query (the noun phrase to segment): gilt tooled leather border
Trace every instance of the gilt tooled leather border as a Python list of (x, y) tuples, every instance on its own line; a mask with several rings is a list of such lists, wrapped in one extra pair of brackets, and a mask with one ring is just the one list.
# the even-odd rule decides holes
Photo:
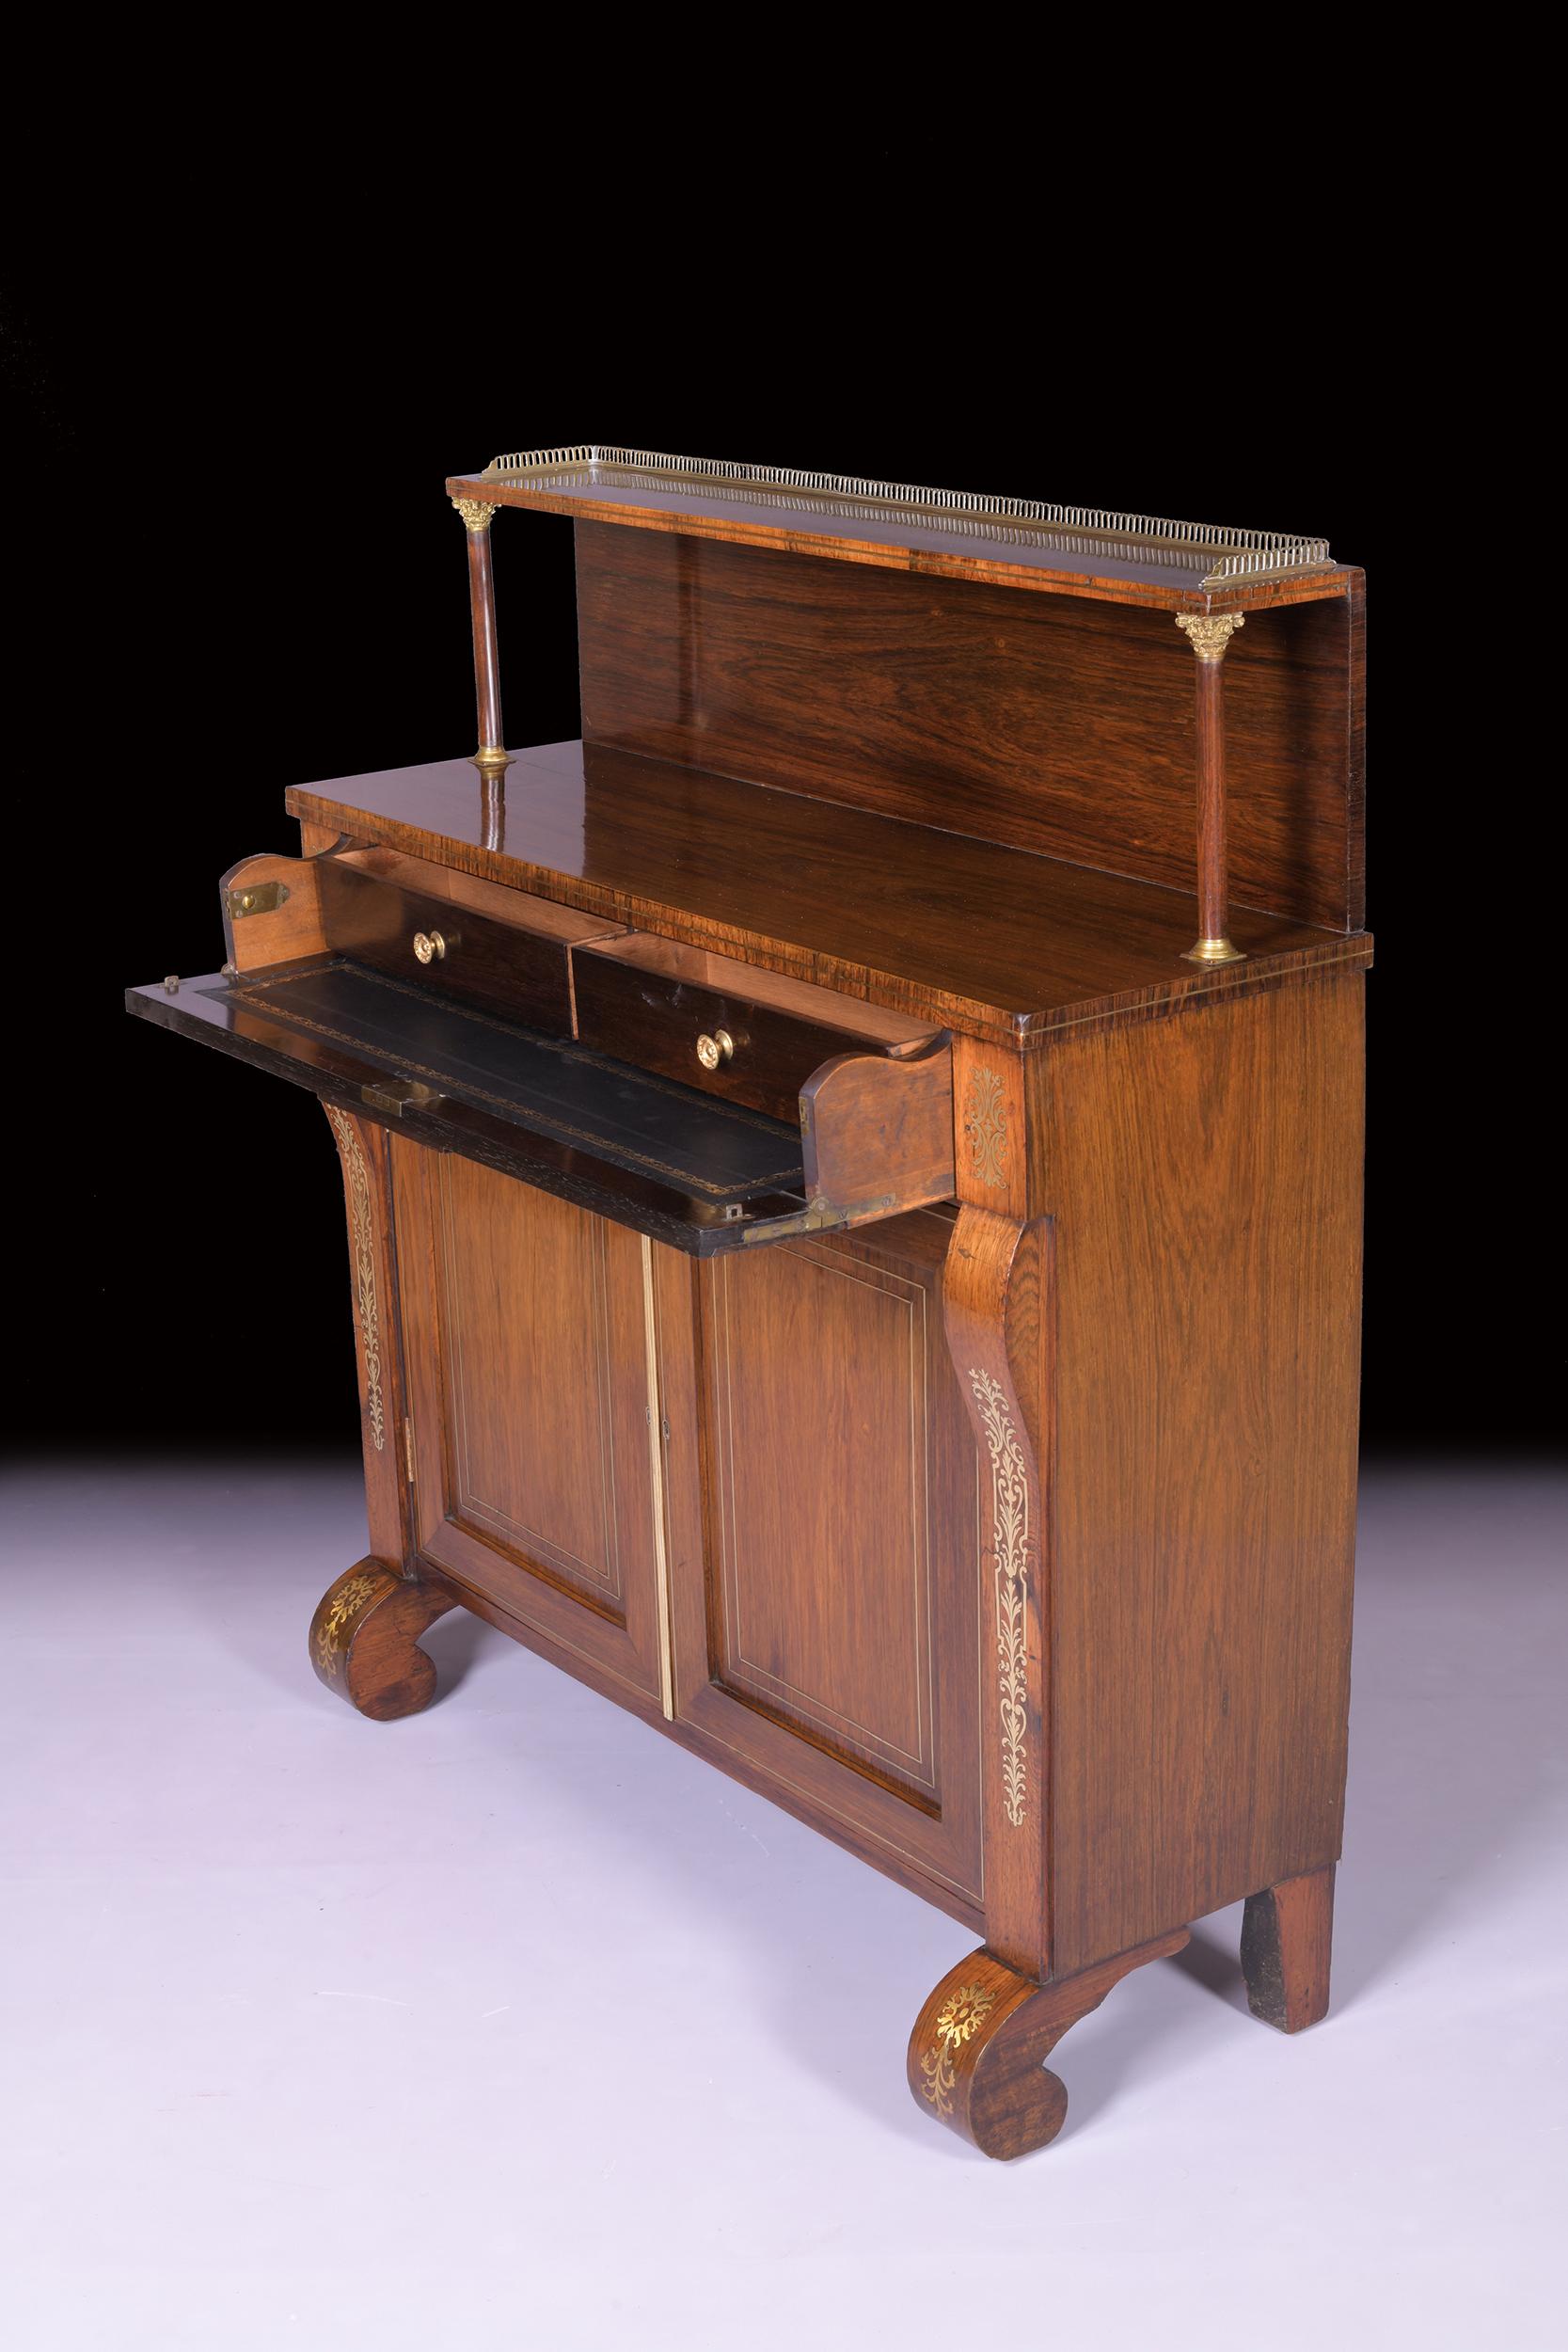
[[(433, 1081), (456, 1099), (475, 1098), (525, 1130), (584, 1144), (602, 1157), (623, 1160), (652, 1172), (679, 1191), (698, 1192), (717, 1200), (727, 1200), (749, 1192), (799, 1191), (802, 1174), (798, 1161), (783, 1169), (721, 1184), (559, 1119), (525, 1110), (509, 1099), (392, 1048), (343, 1030), (232, 982), (225, 992), (226, 999), (325, 1038), (360, 1056), (372, 1053), (401, 1072)], [(605, 1057), (530, 1031), (521, 1033), (561, 1058), (591, 1067), (603, 1067)], [(364, 972), (376, 984), (427, 1003), (429, 993), (360, 966), (343, 966)], [(458, 1017), (512, 1037), (519, 1034), (518, 1028), (462, 1007), (451, 1008)], [(265, 981), (267, 991), (278, 991), (295, 982), (321, 977), (332, 965), (316, 965), (309, 972), (278, 976)], [(770, 1133), (778, 1123), (724, 1104), (714, 1106), (746, 1125)], [(682, 1100), (691, 1092), (639, 1072), (639, 1080), (659, 1093)]]

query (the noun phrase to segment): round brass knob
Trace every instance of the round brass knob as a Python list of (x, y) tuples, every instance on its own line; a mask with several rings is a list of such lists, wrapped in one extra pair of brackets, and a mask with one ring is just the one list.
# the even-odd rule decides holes
[(444, 958), (447, 946), (446, 939), (438, 930), (428, 933), (422, 931), (415, 933), (412, 945), (415, 955), (421, 964), (429, 964), (433, 960)]
[(721, 1029), (712, 1034), (703, 1033), (697, 1041), (697, 1056), (702, 1066), (710, 1072), (717, 1069), (721, 1063), (731, 1059), (735, 1051), (733, 1039), (728, 1031)]

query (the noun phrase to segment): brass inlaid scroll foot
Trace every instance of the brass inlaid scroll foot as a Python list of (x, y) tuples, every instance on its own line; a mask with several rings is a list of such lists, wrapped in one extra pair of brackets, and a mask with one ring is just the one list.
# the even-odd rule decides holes
[(1183, 952), (1183, 959), (1202, 964), (1222, 964), (1246, 960), (1245, 952), (1235, 947), (1228, 938), (1223, 937), (1200, 939), (1192, 949)]
[(908, 2076), (916, 2103), (989, 2156), (1007, 2160), (1045, 2146), (1059, 2133), (1069, 2106), (1065, 2086), (1042, 2062), (1064, 2033), (1101, 2003), (1120, 1979), (1143, 1963), (1176, 1952), (1189, 1941), (1186, 1929), (1179, 1929), (1066, 1979), (1042, 1985), (1022, 1976), (982, 1948), (958, 1964), (939, 1983), (920, 2012), (909, 2045)]
[(309, 1640), (310, 1661), (319, 1679), (360, 1711), (374, 1720), (389, 1720), (418, 1711), (430, 1703), (436, 1687), (436, 1667), (416, 1640), (435, 1620), (456, 1605), (452, 1596), (437, 1584), (405, 1580), (384, 1562), (372, 1557), (360, 1561), (327, 1590), (312, 1619)]

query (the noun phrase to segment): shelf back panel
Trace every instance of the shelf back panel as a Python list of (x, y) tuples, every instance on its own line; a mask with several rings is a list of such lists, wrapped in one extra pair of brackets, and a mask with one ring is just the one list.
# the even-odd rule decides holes
[[(581, 520), (575, 526), (584, 739), (1190, 892), (1194, 876), (1196, 734), (1193, 651), (1168, 612), (826, 562), (817, 558)], [(1250, 613), (1225, 661), (1232, 891), (1238, 904), (1347, 931), (1364, 922), (1359, 692), (1360, 579), (1342, 596)]]

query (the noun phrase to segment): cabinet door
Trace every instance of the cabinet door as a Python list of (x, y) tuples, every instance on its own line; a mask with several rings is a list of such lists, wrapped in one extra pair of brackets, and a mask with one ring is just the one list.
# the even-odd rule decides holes
[(943, 1214), (918, 1213), (849, 1235), (781, 1244), (695, 1266), (657, 1249), (658, 1341), (665, 1412), (676, 1717), (809, 1819), (966, 1915), (979, 1903), (978, 1485), (975, 1449), (945, 1349), (940, 1277), (952, 1223)]
[(567, 1656), (564, 1662), (645, 1699), (664, 1696), (660, 1528), (657, 1527), (651, 1420), (650, 1244), (636, 1233), (481, 1165), (393, 1139), (400, 1292), (409, 1371), (418, 1548), (439, 1570)]

